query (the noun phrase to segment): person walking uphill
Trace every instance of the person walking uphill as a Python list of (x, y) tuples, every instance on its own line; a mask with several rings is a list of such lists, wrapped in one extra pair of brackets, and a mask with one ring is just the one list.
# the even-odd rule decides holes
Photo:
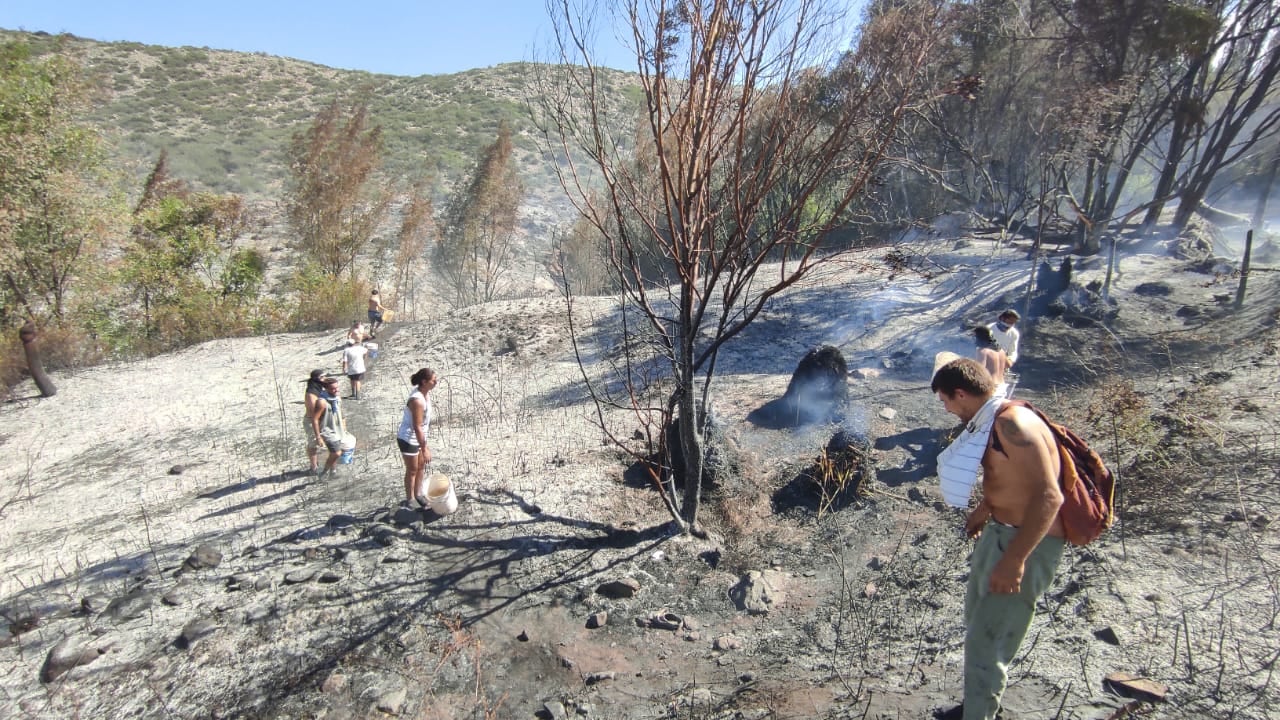
[(411, 506), (416, 501), (423, 509), (429, 505), (423, 493), (423, 480), (426, 466), (432, 461), (431, 451), (426, 442), (432, 415), (430, 392), (439, 381), (436, 372), (429, 368), (422, 368), (409, 378), (414, 389), (407, 399), (397, 434), (397, 443), (405, 466), (404, 487), (406, 498), (401, 504)]
[(1017, 362), (1019, 352), (1020, 332), (1015, 326), (1020, 319), (1019, 313), (1011, 308), (1001, 312), (995, 323), (991, 323), (987, 327), (991, 330), (997, 344), (1008, 356), (1010, 367)]
[(362, 381), (367, 370), (365, 361), (368, 351), (362, 340), (358, 340), (344, 349), (341, 358), (341, 365), (343, 372), (349, 380), (351, 387), (350, 399), (359, 400)]
[(317, 476), (332, 475), (342, 452), (341, 442), (346, 432), (345, 421), (341, 413), (339, 384), (337, 379), (325, 377), (323, 381), (323, 392), (316, 401), (310, 418), (312, 431), (317, 444), (323, 444), (329, 452), (324, 468)]
[(321, 441), (314, 428), (313, 419), (317, 404), (324, 393), (324, 385), (327, 379), (323, 370), (316, 369), (311, 372), (306, 384), (304, 396), (304, 414), (303, 421), (304, 433), (308, 439), (306, 451), (309, 461), (309, 472), (314, 475), (318, 470), (318, 451)]
[(975, 328), (975, 333), (976, 350), (975, 357), (988, 371), (996, 385), (996, 395), (1007, 398), (1010, 394), (1010, 383), (1006, 382), (1006, 375), (1012, 364), (1004, 350), (1001, 349), (989, 327), (981, 325)]
[(370, 335), (370, 339), (376, 338), (376, 334), (383, 326), (384, 313), (386, 309), (380, 302), (380, 295), (378, 289), (373, 289), (368, 300), (368, 316)]
[[(966, 627), (963, 706), (934, 714), (936, 718), (995, 719), (1007, 680), (1007, 669), (1029, 629), (1037, 599), (1048, 589), (1056, 573), (1065, 545), (1065, 533), (1058, 512), (1064, 500), (1059, 486), (1061, 462), (1058, 445), (1049, 427), (1031, 410), (1020, 406), (1004, 407), (1004, 401), (994, 396), (995, 387), (989, 372), (975, 360), (964, 358), (948, 362), (935, 373), (931, 386), (946, 410), (960, 418), (974, 434), (988, 433), (981, 456), (982, 494), (966, 522), (967, 536), (979, 539), (971, 557), (964, 615)], [(943, 475), (943, 456), (939, 456), (939, 475)]]

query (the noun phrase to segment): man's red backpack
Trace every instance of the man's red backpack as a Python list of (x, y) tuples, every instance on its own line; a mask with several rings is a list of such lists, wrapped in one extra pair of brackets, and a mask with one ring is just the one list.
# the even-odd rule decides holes
[(1067, 541), (1078, 546), (1083, 546), (1094, 540), (1113, 524), (1115, 479), (1100, 457), (1086, 442), (1070, 429), (1049, 419), (1044, 413), (1030, 403), (1022, 400), (1008, 400), (997, 414), (1013, 406), (1025, 407), (1035, 413), (1048, 427), (1056, 439), (1061, 459), (1060, 487), (1063, 495), (1063, 503), (1059, 510)]

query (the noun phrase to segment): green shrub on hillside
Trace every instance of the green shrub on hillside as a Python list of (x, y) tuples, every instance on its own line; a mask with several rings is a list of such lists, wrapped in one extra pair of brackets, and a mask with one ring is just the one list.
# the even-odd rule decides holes
[(295, 330), (322, 330), (349, 327), (352, 318), (359, 319), (365, 316), (366, 301), (370, 288), (367, 282), (359, 278), (336, 278), (328, 274), (317, 264), (307, 263), (295, 273), (290, 285), (298, 300), (289, 319), (289, 328)]

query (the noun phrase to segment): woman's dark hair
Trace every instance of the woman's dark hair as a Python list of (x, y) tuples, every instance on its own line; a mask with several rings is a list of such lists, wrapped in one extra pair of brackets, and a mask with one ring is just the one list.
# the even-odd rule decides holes
[(436, 375), (435, 371), (430, 368), (421, 368), (410, 377), (411, 384), (416, 387), (422, 383), (431, 379)]
[(990, 328), (984, 325), (980, 325), (975, 328), (974, 332), (978, 347), (985, 348), (999, 349), (999, 346)]
[(311, 372), (307, 381), (306, 393), (318, 395), (322, 392), (325, 380), (327, 379), (325, 372), (321, 369), (316, 369)]
[(990, 396), (995, 391), (995, 384), (990, 374), (983, 365), (970, 358), (961, 358), (947, 363), (934, 374), (931, 386), (933, 393), (941, 392), (950, 397), (954, 397), (957, 390), (964, 390), (967, 394), (980, 397)]

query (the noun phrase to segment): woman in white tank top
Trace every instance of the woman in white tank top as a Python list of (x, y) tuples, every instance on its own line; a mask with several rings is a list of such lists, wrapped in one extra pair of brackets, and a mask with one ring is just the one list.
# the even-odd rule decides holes
[(429, 394), (438, 382), (437, 372), (429, 368), (422, 368), (411, 376), (410, 381), (414, 388), (406, 403), (397, 433), (397, 443), (405, 465), (404, 486), (406, 497), (404, 505), (412, 506), (414, 502), (424, 508), (429, 505), (422, 489), (425, 468), (432, 458), (426, 439), (431, 421), (431, 402)]

